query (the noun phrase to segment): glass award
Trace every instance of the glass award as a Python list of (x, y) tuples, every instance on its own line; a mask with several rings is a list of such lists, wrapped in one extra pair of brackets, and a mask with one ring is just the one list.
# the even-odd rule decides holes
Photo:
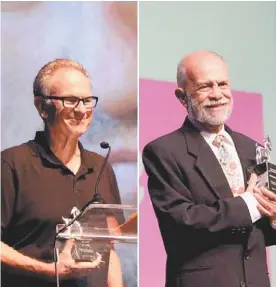
[[(57, 225), (57, 233), (55, 246), (59, 254), (64, 249), (68, 240), (73, 240), (73, 245), (71, 251), (71, 255), (74, 260), (78, 262), (89, 262), (97, 260), (98, 257), (101, 257), (102, 263), (97, 267), (100, 271), (103, 266), (108, 264), (111, 250), (115, 250), (121, 263), (123, 274), (125, 262), (121, 262), (128, 260), (128, 265), (136, 265), (126, 267), (132, 270), (132, 276), (136, 277), (137, 261), (137, 206), (114, 204), (89, 204), (80, 215), (78, 208), (73, 208), (71, 212), (73, 219), (62, 218), (65, 223)], [(67, 225), (72, 219), (73, 223), (69, 226)], [(131, 276), (128, 273), (127, 277)]]
[(258, 176), (257, 187), (265, 187), (269, 190), (275, 193), (276, 193), (276, 165), (272, 164), (269, 160), (270, 160), (270, 155), (272, 148), (271, 142), (268, 136), (267, 135), (264, 139), (264, 146), (262, 146), (258, 144), (256, 144), (256, 165), (251, 167), (248, 169), (249, 173), (254, 173)]

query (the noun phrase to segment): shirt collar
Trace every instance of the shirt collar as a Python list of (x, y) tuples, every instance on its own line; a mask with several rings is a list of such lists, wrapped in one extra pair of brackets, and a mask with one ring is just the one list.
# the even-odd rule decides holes
[(58, 166), (63, 166), (63, 164), (55, 155), (50, 148), (48, 144), (48, 142), (46, 138), (45, 132), (41, 131), (37, 131), (35, 137), (34, 142), (36, 143), (38, 152), (41, 157), (51, 163)]
[(222, 129), (218, 132), (220, 133), (212, 133), (202, 130), (195, 120), (189, 117), (189, 119), (194, 126), (198, 129), (200, 133), (209, 145), (211, 145), (218, 134), (219, 135), (223, 135), (227, 140), (226, 142), (231, 145), (234, 145), (234, 143), (230, 135), (225, 129), (225, 125), (223, 125)]
[[(52, 164), (59, 166), (64, 166), (64, 165), (56, 156), (49, 147), (47, 139), (44, 131), (37, 131), (35, 137), (34, 142), (36, 143), (38, 152), (40, 155), (42, 157)], [(83, 146), (79, 141), (78, 143), (79, 147), (81, 156), (81, 160), (82, 164), (83, 165), (89, 169), (93, 169), (94, 164), (93, 163), (93, 162), (89, 160), (89, 155), (88, 157), (87, 152), (83, 147)]]
[(217, 135), (223, 135), (226, 139), (226, 143), (232, 145), (234, 145), (234, 143), (231, 137), (227, 131), (225, 129), (224, 124), (222, 128), (218, 133), (212, 133), (204, 131), (202, 131), (200, 132), (204, 139), (210, 144), (212, 144), (215, 139)]

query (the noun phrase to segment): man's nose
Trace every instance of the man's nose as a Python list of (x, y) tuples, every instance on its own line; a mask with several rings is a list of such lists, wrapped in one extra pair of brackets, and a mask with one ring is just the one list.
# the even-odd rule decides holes
[(76, 108), (74, 109), (76, 112), (85, 113), (86, 111), (86, 107), (84, 105), (83, 101), (80, 101)]
[(213, 85), (212, 90), (210, 94), (210, 97), (213, 98), (218, 99), (222, 97), (222, 93), (220, 87), (216, 84), (217, 85)]

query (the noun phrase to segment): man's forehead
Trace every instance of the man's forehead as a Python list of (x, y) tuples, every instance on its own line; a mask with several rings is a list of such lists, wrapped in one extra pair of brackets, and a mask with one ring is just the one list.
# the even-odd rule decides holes
[(67, 94), (74, 95), (74, 93), (82, 94), (86, 96), (92, 92), (91, 90), (91, 86), (90, 79), (80, 71), (79, 71), (75, 69), (70, 69), (66, 68), (64, 69), (60, 69), (58, 70), (52, 75), (47, 84), (48, 88), (49, 89), (51, 94), (60, 95)]
[(187, 59), (187, 62), (185, 62), (185, 67), (187, 78), (193, 81), (194, 80), (203, 81), (210, 76), (210, 77), (214, 76), (216, 79), (227, 80), (228, 78), (228, 69), (226, 64), (222, 59), (215, 55), (211, 55), (210, 57), (209, 55), (205, 57), (192, 57)]
[(91, 88), (91, 86), (90, 79), (80, 71), (76, 69), (68, 68), (61, 68), (54, 72), (50, 78), (48, 82), (48, 84), (51, 90), (59, 90), (65, 88), (82, 87), (88, 89), (86, 88)]
[(67, 68), (60, 68), (55, 71), (51, 76), (51, 81), (54, 82), (76, 82), (80, 80), (85, 80), (89, 81), (89, 78), (80, 71), (74, 68), (70, 68), (66, 67)]

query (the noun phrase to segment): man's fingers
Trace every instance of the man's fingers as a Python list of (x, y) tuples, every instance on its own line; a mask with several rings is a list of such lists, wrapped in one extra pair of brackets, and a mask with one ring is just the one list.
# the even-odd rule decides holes
[(97, 253), (97, 255), (98, 255), (96, 260), (90, 263), (93, 265), (93, 268), (97, 267), (98, 266), (99, 266), (102, 261), (102, 256), (101, 255)]
[(248, 182), (247, 192), (248, 191), (253, 191), (254, 187), (256, 186), (257, 180), (257, 175), (254, 173), (252, 173)]
[(261, 214), (267, 217), (271, 217), (271, 213), (264, 208), (263, 206), (259, 205), (257, 205), (257, 208)]
[(100, 264), (102, 261), (102, 256), (99, 254), (97, 254), (97, 256), (96, 260), (89, 262), (80, 262), (76, 263), (76, 265), (78, 268), (87, 269), (93, 269), (100, 265)]
[(272, 207), (271, 207), (270, 203), (263, 198), (263, 197), (258, 194), (255, 194), (255, 197), (260, 205), (264, 207), (267, 211), (270, 211)]
[(71, 254), (72, 246), (73, 248), (74, 240), (72, 238), (68, 238), (70, 239), (66, 240), (64, 247), (62, 251), (62, 253)]
[(276, 194), (272, 192), (265, 188), (261, 188), (261, 190), (262, 194), (270, 200), (275, 201), (276, 201)]
[(256, 187), (254, 187), (253, 190), (253, 192), (258, 194), (262, 196), (262, 192), (260, 188)]
[(267, 201), (264, 197), (259, 195), (260, 194), (254, 194), (255, 197), (259, 204), (258, 207), (258, 209), (261, 213), (262, 214), (269, 217), (273, 217), (273, 219), (276, 215), (276, 206), (271, 201)]

